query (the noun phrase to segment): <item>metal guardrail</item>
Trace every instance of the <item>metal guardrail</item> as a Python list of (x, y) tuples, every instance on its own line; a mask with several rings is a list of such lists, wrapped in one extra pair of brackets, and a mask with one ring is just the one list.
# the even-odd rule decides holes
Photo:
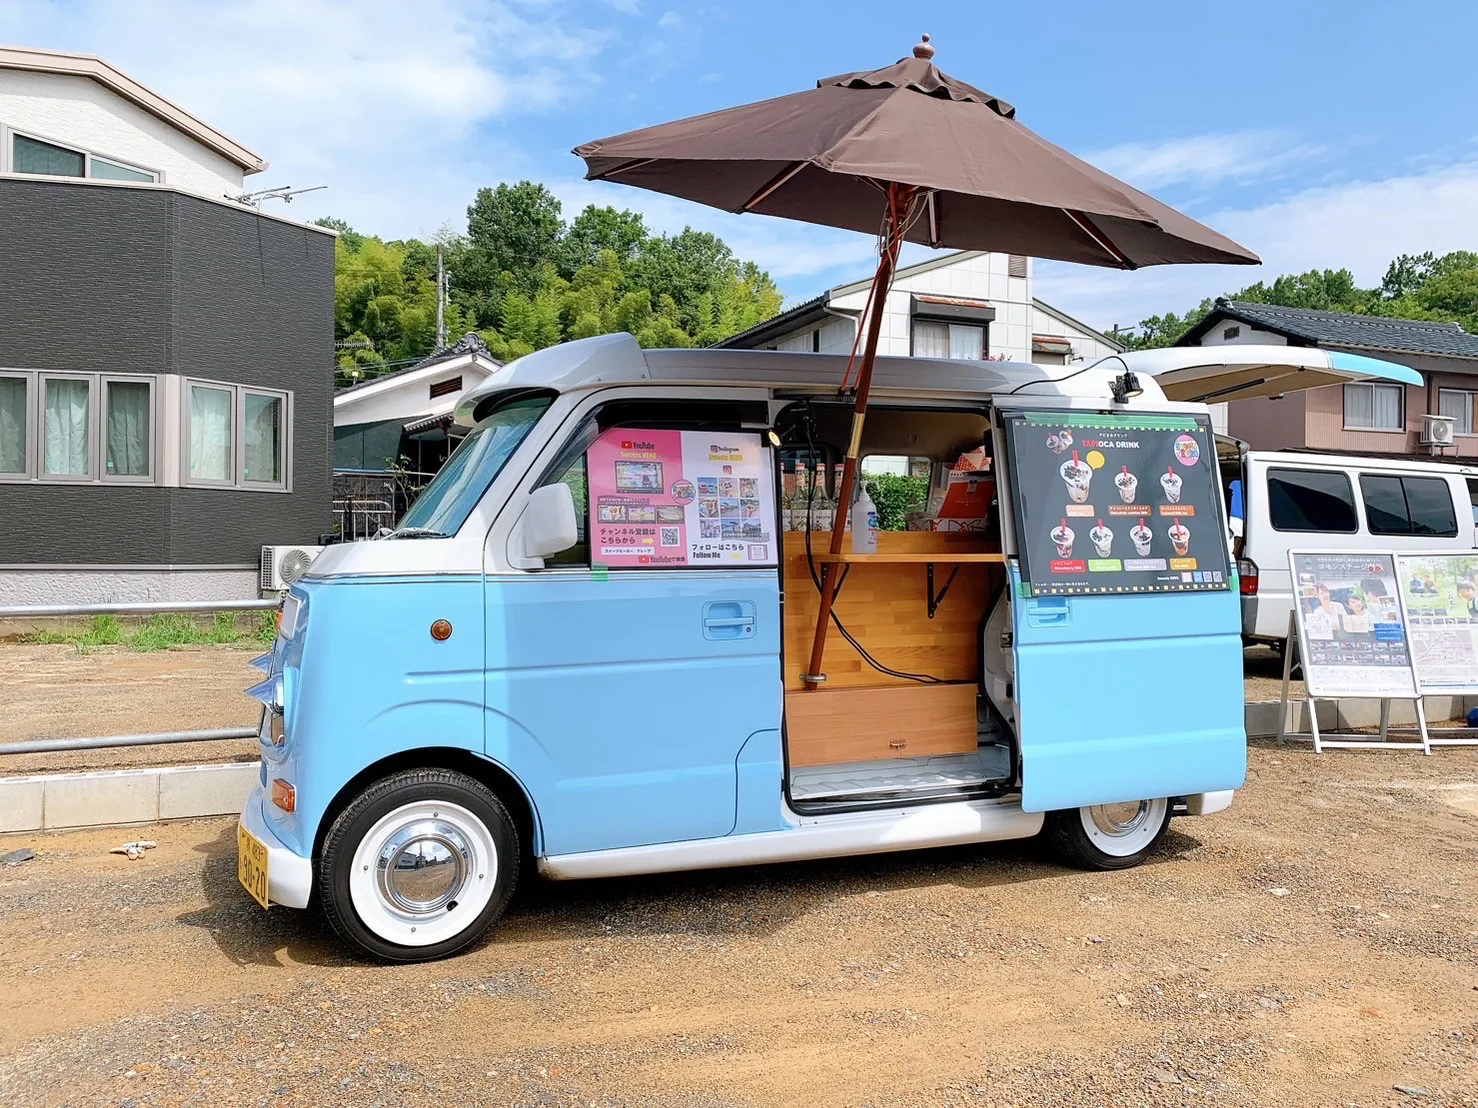
[[(260, 600), (131, 602), (70, 605), (0, 605), (0, 619), (46, 618), (102, 615), (138, 615), (251, 611), (271, 611), (281, 606), (281, 599)], [(159, 745), (179, 743), (250, 739), (258, 736), (258, 728), (251, 727), (91, 737), (28, 740), (14, 743), (0, 743), (0, 756)]]

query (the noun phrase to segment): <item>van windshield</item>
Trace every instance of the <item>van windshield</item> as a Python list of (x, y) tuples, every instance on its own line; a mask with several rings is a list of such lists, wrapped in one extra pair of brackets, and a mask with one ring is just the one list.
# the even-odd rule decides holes
[(473, 429), (450, 456), (437, 475), (406, 512), (390, 538), (441, 538), (455, 534), (509, 459), (552, 402), (552, 395), (522, 397), (499, 408)]

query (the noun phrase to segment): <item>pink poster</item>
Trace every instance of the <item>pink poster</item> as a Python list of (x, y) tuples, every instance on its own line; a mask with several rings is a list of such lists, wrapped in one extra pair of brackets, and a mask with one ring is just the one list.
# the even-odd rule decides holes
[(586, 452), (593, 562), (613, 567), (721, 564), (776, 565), (774, 489), (771, 456), (758, 435), (619, 428), (605, 432)]

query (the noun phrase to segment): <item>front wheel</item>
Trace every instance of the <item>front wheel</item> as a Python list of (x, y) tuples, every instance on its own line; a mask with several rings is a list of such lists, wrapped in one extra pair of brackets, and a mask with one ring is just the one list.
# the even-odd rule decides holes
[(1103, 870), (1127, 869), (1140, 864), (1162, 839), (1169, 826), (1170, 806), (1166, 798), (1099, 805), (1047, 813), (1044, 830), (1047, 841), (1066, 862), (1084, 869)]
[(395, 962), (421, 962), (448, 956), (474, 943), (505, 910), (519, 875), (519, 849), (516, 829), (503, 804), (489, 788), (466, 774), (447, 770), (414, 770), (394, 774), (368, 787), (335, 819), (324, 841), (318, 864), (318, 880), (324, 912), (338, 935), (368, 954)]

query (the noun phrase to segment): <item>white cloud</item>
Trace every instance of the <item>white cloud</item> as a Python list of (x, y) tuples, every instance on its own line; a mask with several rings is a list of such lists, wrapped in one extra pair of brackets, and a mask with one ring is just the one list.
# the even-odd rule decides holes
[(672, 29), (677, 27), (681, 24), (682, 20), (678, 13), (669, 9), (658, 19), (657, 26), (662, 29)]
[(1298, 142), (1287, 132), (1268, 130), (1248, 130), (1200, 135), (1154, 143), (1127, 143), (1088, 154), (1085, 160), (1144, 191), (1180, 183), (1202, 186), (1228, 181), (1245, 182), (1277, 175), (1292, 164), (1316, 158), (1324, 152), (1322, 147)]
[(1036, 291), (1040, 298), (1096, 326), (1127, 325), (1166, 311), (1181, 313), (1208, 297), (1226, 293), (1258, 281), (1312, 269), (1349, 268), (1362, 286), (1378, 284), (1389, 262), (1401, 253), (1471, 249), (1478, 240), (1478, 161), (1471, 160), (1386, 178), (1312, 187), (1258, 206), (1210, 213), (1202, 221), (1260, 254), (1263, 266), (1167, 266), (1127, 273), (1054, 263), (1038, 263)]

